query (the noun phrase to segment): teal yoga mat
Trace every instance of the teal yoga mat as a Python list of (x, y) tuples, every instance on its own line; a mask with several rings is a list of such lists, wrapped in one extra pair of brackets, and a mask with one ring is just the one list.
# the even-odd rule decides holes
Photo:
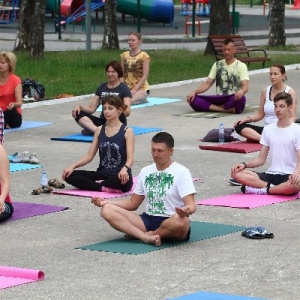
[[(85, 136), (80, 133), (76, 133), (78, 134), (73, 134), (60, 137), (52, 137), (51, 140), (62, 141), (69, 141), (82, 142), (86, 142), (91, 143), (93, 139), (93, 136)], [(150, 133), (160, 131), (162, 130), (162, 128), (150, 127), (144, 127), (130, 126), (133, 130), (134, 131), (134, 135), (138, 135)]]
[[(181, 99), (164, 98), (156, 97), (147, 97), (148, 102), (147, 103), (143, 103), (131, 106), (131, 109), (134, 109), (148, 107), (152, 106), (159, 105), (167, 104), (175, 102), (182, 101)], [(98, 111), (102, 111), (102, 105), (100, 105), (97, 110)]]
[(21, 130), (35, 128), (45, 126), (51, 125), (54, 123), (50, 122), (46, 122), (30, 121), (23, 121), (21, 127), (17, 128), (7, 129), (4, 130), (5, 133), (8, 132)]
[(195, 293), (178, 297), (174, 298), (167, 298), (167, 300), (199, 300), (197, 299), (202, 300), (200, 299), (207, 300), (267, 300), (264, 298), (255, 298), (251, 297), (234, 295), (217, 293), (209, 292), (199, 292)]
[(200, 222), (191, 222), (191, 237), (189, 241), (185, 242), (163, 242), (161, 246), (157, 247), (153, 245), (144, 243), (138, 240), (126, 240), (125, 238), (121, 238), (99, 243), (80, 247), (75, 248), (78, 249), (96, 251), (101, 251), (117, 253), (128, 254), (142, 254), (154, 251), (185, 244), (190, 243), (196, 242), (202, 240), (211, 238), (236, 232), (245, 229), (245, 227), (229, 225), (212, 223)]

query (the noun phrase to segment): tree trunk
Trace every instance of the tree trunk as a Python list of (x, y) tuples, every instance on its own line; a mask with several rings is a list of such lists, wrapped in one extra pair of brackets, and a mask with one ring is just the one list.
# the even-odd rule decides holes
[(285, 46), (286, 42), (285, 30), (284, 25), (285, 4), (285, 0), (270, 0), (270, 17), (269, 38), (269, 46), (277, 47), (280, 46)]
[(18, 26), (17, 35), (14, 48), (16, 50), (27, 50), (29, 51), (31, 47), (30, 43), (31, 41), (31, 28), (33, 27), (32, 20), (31, 16), (32, 16), (34, 11), (35, 1), (29, 0), (22, 0), (22, 3), (20, 9), (20, 17)]
[[(231, 31), (231, 26), (229, 10), (229, 0), (210, 0), (210, 6), (211, 4), (210, 13), (209, 35), (229, 35)], [(204, 52), (204, 54), (213, 54), (213, 51), (209, 43), (207, 43), (206, 48)]]
[(46, 0), (23, 0), (21, 5), (20, 12), (20, 18), (18, 26), (17, 37), (15, 43), (14, 50), (23, 50), (30, 51), (31, 57), (35, 59), (43, 58), (44, 50), (44, 20), (45, 12)]
[(44, 54), (44, 36), (45, 18), (46, 0), (36, 0), (35, 3), (35, 7), (33, 17), (35, 27), (31, 32), (31, 47), (30, 49), (31, 53), (31, 57), (35, 59), (39, 59), (43, 58)]
[(102, 45), (102, 48), (117, 49), (119, 49), (119, 43), (117, 29), (117, 5), (116, 0), (106, 0), (105, 2), (104, 15), (105, 20), (104, 25), (104, 33)]

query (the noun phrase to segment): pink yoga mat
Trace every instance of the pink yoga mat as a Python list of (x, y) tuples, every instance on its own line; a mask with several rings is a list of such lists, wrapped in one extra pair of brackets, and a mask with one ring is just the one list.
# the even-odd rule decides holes
[(223, 196), (202, 200), (197, 200), (195, 203), (199, 205), (214, 206), (219, 206), (237, 208), (245, 208), (250, 209), (277, 203), (294, 200), (298, 198), (300, 194), (290, 195), (292, 196), (270, 195), (266, 195), (248, 194), (238, 193), (240, 194), (235, 194)]
[[(119, 197), (131, 195), (133, 192), (137, 182), (137, 177), (133, 177), (133, 181), (134, 183), (132, 188), (129, 192), (121, 193), (113, 193), (103, 192), (91, 191), (75, 189), (56, 190), (51, 193), (60, 194), (73, 196), (88, 197), (101, 197), (106, 199), (115, 197)], [(193, 178), (193, 182), (194, 181), (200, 180), (200, 178)]]
[(18, 285), (19, 285), (36, 281), (43, 280), (45, 277), (44, 272), (40, 271), (41, 270), (27, 269), (19, 268), (3, 266), (0, 266), (0, 289), (3, 289)]
[(239, 141), (237, 142), (233, 142), (221, 144), (216, 143), (207, 145), (208, 144), (203, 144), (199, 145), (199, 148), (203, 150), (223, 151), (227, 152), (246, 153), (254, 152), (262, 150), (261, 149), (261, 144), (257, 143), (251, 143), (243, 141)]

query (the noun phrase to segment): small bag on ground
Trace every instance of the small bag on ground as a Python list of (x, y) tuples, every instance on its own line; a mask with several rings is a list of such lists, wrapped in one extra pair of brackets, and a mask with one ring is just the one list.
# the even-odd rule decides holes
[[(212, 129), (206, 134), (204, 138), (200, 139), (203, 142), (219, 142), (219, 129)], [(234, 132), (234, 128), (224, 128), (224, 141), (226, 142), (230, 142), (236, 140), (234, 136), (231, 134)]]
[(22, 81), (23, 95), (23, 97), (24, 99), (29, 98), (34, 98), (35, 102), (36, 101), (45, 97), (45, 88), (43, 85), (33, 79), (27, 78), (26, 79)]

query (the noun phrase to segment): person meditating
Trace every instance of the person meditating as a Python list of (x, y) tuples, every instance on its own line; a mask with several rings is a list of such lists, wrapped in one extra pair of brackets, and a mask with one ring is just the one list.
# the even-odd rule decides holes
[(147, 79), (148, 79), (151, 58), (146, 52), (141, 50), (140, 47), (142, 40), (141, 34), (137, 32), (133, 32), (129, 34), (128, 40), (128, 44), (130, 48), (130, 51), (126, 51), (121, 54), (121, 62), (124, 73), (123, 80), (128, 86), (130, 88), (132, 96), (131, 100), (131, 104), (133, 105), (147, 102), (147, 97), (150, 92), (150, 87)]
[[(277, 118), (277, 122), (265, 126), (260, 141), (262, 147), (258, 157), (246, 163), (244, 162), (233, 166), (231, 170), (231, 175), (233, 179), (242, 184), (242, 191), (245, 193), (291, 195), (300, 191), (300, 182), (299, 178), (300, 170), (300, 126), (290, 120), (290, 116), (293, 105), (293, 100), (291, 95), (285, 92), (280, 92), (274, 98), (274, 107)], [(247, 168), (255, 168), (264, 165), (269, 155), (270, 166), (267, 172), (256, 172), (248, 170)]]
[[(172, 157), (174, 150), (174, 139), (169, 133), (163, 132), (159, 132), (152, 138), (151, 147), (151, 151), (154, 163), (143, 168), (138, 177), (138, 181), (133, 194), (129, 200), (110, 201), (99, 197), (92, 198), (92, 203), (101, 208), (101, 216), (115, 229), (126, 234), (126, 237), (138, 239), (144, 242), (160, 246), (164, 239), (175, 241), (185, 241), (189, 240), (191, 231), (189, 216), (196, 211), (196, 205), (194, 199), (195, 189), (190, 171), (185, 167), (178, 163), (173, 161)], [(146, 200), (146, 211), (139, 215), (133, 212)]]
[[(73, 186), (84, 190), (110, 192), (127, 192), (131, 190), (133, 183), (131, 168), (133, 164), (134, 150), (134, 134), (133, 130), (120, 121), (119, 117), (127, 108), (122, 99), (117, 96), (106, 96), (102, 101), (103, 109), (103, 113), (107, 123), (97, 128), (94, 135), (93, 141), (87, 153), (79, 160), (64, 170), (62, 174), (62, 179)], [(96, 171), (80, 170), (74, 170), (91, 162), (95, 156), (99, 149), (100, 164)]]
[[(216, 62), (213, 65), (207, 79), (195, 90), (187, 95), (187, 101), (192, 108), (196, 111), (213, 111), (239, 114), (244, 110), (246, 101), (245, 95), (248, 91), (249, 76), (248, 75), (247, 66), (242, 62), (235, 58), (236, 49), (233, 39), (228, 38), (223, 41), (223, 53), (224, 59)], [(213, 96), (205, 95), (201, 94), (205, 92), (215, 83), (216, 81), (216, 87), (217, 95)]]
[(131, 93), (128, 87), (125, 83), (121, 82), (121, 78), (123, 77), (123, 72), (122, 67), (120, 63), (116, 61), (111, 61), (106, 65), (105, 69), (107, 78), (107, 82), (100, 84), (91, 100), (89, 105), (77, 105), (73, 108), (72, 112), (72, 116), (78, 124), (80, 126), (83, 128), (82, 133), (84, 135), (94, 135), (95, 132), (98, 126), (102, 126), (106, 123), (106, 119), (102, 111), (99, 117), (93, 115), (101, 104), (103, 98), (109, 95), (114, 95), (118, 96), (122, 99), (124, 104), (126, 105), (126, 109), (122, 112), (119, 118), (122, 123), (127, 124), (127, 118), (131, 112)]
[(15, 128), (19, 128), (22, 124), (22, 111), (21, 107), (23, 102), (22, 95), (22, 83), (20, 78), (14, 74), (16, 66), (17, 59), (14, 53), (5, 51), (0, 52), (0, 107), (4, 114), (4, 129)]
[(283, 65), (277, 64), (271, 65), (269, 76), (272, 84), (264, 88), (261, 93), (260, 99), (260, 103), (259, 108), (257, 112), (243, 119), (238, 120), (234, 125), (236, 132), (247, 139), (247, 141), (252, 142), (259, 142), (261, 137), (264, 126), (260, 126), (251, 123), (257, 122), (264, 119), (264, 125), (267, 125), (278, 121), (276, 114), (274, 110), (274, 104), (273, 99), (278, 92), (283, 92), (289, 93), (292, 97), (293, 103), (290, 112), (290, 118), (293, 123), (296, 119), (297, 100), (296, 91), (285, 83), (287, 79), (285, 68)]

